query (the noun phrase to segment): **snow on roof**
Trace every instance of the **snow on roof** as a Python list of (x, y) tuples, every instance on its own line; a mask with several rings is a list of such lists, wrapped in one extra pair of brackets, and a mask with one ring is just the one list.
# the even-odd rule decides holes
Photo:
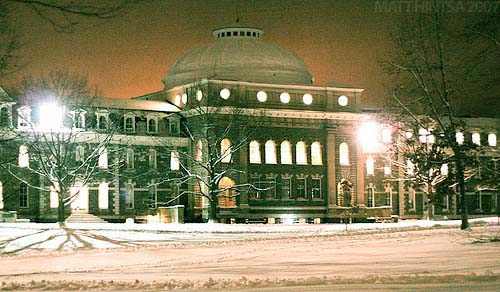
[[(94, 107), (105, 108), (121, 109), (134, 110), (141, 110), (163, 112), (171, 113), (180, 112), (179, 108), (174, 105), (167, 102), (161, 101), (145, 100), (131, 99), (103, 98), (100, 97), (92, 99), (90, 97), (88, 101), (89, 102), (88, 106)], [(73, 102), (76, 103), (76, 100)]]
[(12, 101), (12, 99), (0, 85), (0, 101), (8, 101), (8, 102)]

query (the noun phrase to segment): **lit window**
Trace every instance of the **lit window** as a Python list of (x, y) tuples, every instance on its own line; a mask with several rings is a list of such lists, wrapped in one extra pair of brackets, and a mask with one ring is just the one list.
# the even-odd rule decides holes
[(196, 97), (198, 101), (201, 101), (203, 97), (203, 92), (201, 90), (197, 90), (196, 93)]
[(475, 131), (472, 135), (472, 142), (477, 145), (480, 145), (481, 143), (480, 138), (480, 134), (476, 132)]
[(158, 201), (157, 194), (157, 187), (155, 183), (154, 185), (154, 181), (152, 181), (148, 191), (149, 198), (149, 207), (154, 208), (158, 207), (157, 206), (157, 199)]
[(83, 146), (82, 145), (78, 145), (75, 150), (75, 161), (78, 162), (84, 162), (85, 160), (85, 151)]
[(311, 164), (314, 165), (322, 165), (322, 161), (321, 144), (318, 142), (313, 142), (311, 145)]
[(125, 199), (126, 207), (127, 209), (131, 209), (134, 208), (134, 188), (133, 184), (129, 183), (126, 186), (126, 190)]
[(408, 175), (414, 175), (415, 170), (415, 166), (413, 162), (412, 161), (408, 159), (406, 164), (407, 172)]
[(374, 152), (376, 149), (378, 142), (378, 124), (374, 122), (369, 122), (362, 124), (358, 132), (358, 139), (362, 146), (363, 151), (367, 153)]
[(98, 191), (98, 208), (101, 209), (108, 209), (109, 201), (108, 192), (109, 194), (109, 187), (108, 183), (104, 182), (102, 182), (99, 184)]
[(132, 116), (126, 116), (124, 122), (124, 127), (126, 132), (134, 132), (135, 130), (135, 118)]
[(58, 208), (59, 204), (59, 199), (58, 194), (60, 190), (58, 182), (52, 182), (54, 183), (50, 186), (49, 203), (50, 208)]
[(221, 90), (220, 93), (221, 98), (225, 99), (226, 100), (230, 97), (231, 93), (229, 89), (225, 88)]
[(226, 190), (218, 195), (218, 199), (219, 207), (224, 208), (232, 208), (236, 207), (236, 198), (234, 194), (234, 190), (233, 188), (235, 184), (235, 182), (231, 179), (227, 177), (223, 177), (220, 182), (219, 185), (219, 189), (223, 189)]
[(260, 146), (258, 142), (254, 140), (250, 142), (249, 147), (250, 159), (250, 163), (261, 163)]
[(300, 165), (306, 165), (307, 163), (307, 157), (306, 146), (304, 142), (303, 141), (299, 141), (296, 145), (296, 163)]
[(427, 129), (424, 128), (420, 128), (419, 131), (419, 141), (422, 143), (426, 143), (427, 141), (427, 135), (429, 134), (427, 130)]
[(412, 138), (413, 136), (413, 132), (411, 131), (406, 131), (405, 134), (406, 139), (408, 139), (408, 140)]
[(266, 177), (265, 185), (266, 189), (266, 198), (271, 199), (277, 199), (276, 184), (276, 178), (274, 177)]
[(220, 155), (221, 155), (222, 159), (221, 161), (225, 163), (230, 163), (231, 161), (231, 151), (232, 153), (231, 141), (228, 139), (226, 138), (221, 141), (221, 151)]
[(409, 208), (411, 211), (415, 211), (416, 207), (416, 193), (414, 188), (411, 187), (409, 188), (408, 197)]
[(303, 100), (304, 104), (308, 105), (312, 104), (313, 100), (313, 98), (311, 94), (307, 93), (303, 95)]
[(348, 144), (344, 142), (339, 145), (339, 161), (340, 165), (344, 165), (345, 166), (349, 165), (349, 151)]
[(281, 164), (292, 164), (292, 155), (291, 144), (290, 142), (285, 140), (285, 141), (282, 142), (280, 147), (281, 157)]
[(277, 163), (276, 152), (276, 146), (274, 141), (270, 140), (268, 140), (265, 145), (265, 160), (266, 164), (275, 164)]
[(1, 211), (4, 207), (3, 194), (3, 185), (1, 181), (0, 182), (0, 209)]
[(370, 156), (369, 156), (366, 161), (366, 167), (367, 175), (374, 175), (374, 159)]
[(286, 103), (285, 104), (290, 102), (290, 97), (289, 93), (285, 92), (284, 92), (280, 94), (280, 100), (282, 103)]
[(27, 208), (28, 206), (28, 187), (26, 183), (22, 182), (21, 181), (19, 188), (19, 207), (22, 208)]
[(158, 122), (156, 118), (155, 117), (151, 117), (147, 119), (147, 132), (152, 133), (157, 133), (158, 129), (157, 124)]
[(338, 104), (341, 106), (347, 106), (348, 102), (348, 100), (347, 96), (343, 95), (339, 96), (338, 100)]
[(321, 178), (312, 178), (311, 183), (311, 198), (315, 198), (317, 199), (321, 198)]
[(436, 143), (435, 142), (435, 137), (432, 133), (432, 130), (430, 129), (428, 129), (427, 143), (432, 144)]
[(157, 167), (157, 154), (156, 150), (152, 149), (150, 149), (148, 155), (149, 168), (152, 169), (156, 169)]
[(203, 155), (203, 144), (201, 140), (197, 140), (196, 147), (196, 153), (195, 160), (198, 161), (202, 161)]
[(99, 154), (98, 163), (99, 168), (103, 169), (107, 169), (108, 167), (108, 156), (107, 149), (103, 147), (102, 146), (99, 150)]
[(188, 98), (187, 94), (185, 92), (183, 95), (182, 93), (181, 100), (183, 104), (187, 104)]
[(488, 142), (489, 146), (494, 147), (497, 145), (497, 138), (496, 134), (492, 133), (491, 133), (489, 134), (488, 135)]
[(390, 128), (386, 128), (382, 129), (382, 142), (385, 143), (391, 143), (392, 141), (392, 132)]
[(180, 166), (179, 155), (177, 151), (171, 151), (170, 164), (170, 169), (173, 170), (179, 170), (180, 168)]
[(384, 175), (386, 176), (390, 176), (392, 172), (391, 166), (390, 163), (387, 163), (384, 167)]
[(385, 200), (386, 198), (385, 205), (388, 206), (392, 206), (392, 188), (388, 183), (385, 188)]
[(179, 106), (181, 102), (181, 97), (180, 95), (176, 95), (174, 98), (174, 104), (177, 106)]
[(257, 97), (258, 101), (263, 102), (265, 102), (267, 99), (267, 93), (264, 91), (260, 91), (257, 93)]
[(446, 176), (448, 175), (449, 169), (448, 165), (449, 164), (445, 163), (441, 165), (440, 170), (441, 175)]
[(19, 148), (19, 152), (18, 163), (19, 167), (24, 168), (30, 167), (29, 166), (29, 155), (27, 146), (23, 145), (22, 144)]
[(30, 126), (31, 120), (31, 110), (29, 107), (25, 106), (24, 106), (18, 109), (18, 128), (26, 128)]
[(464, 142), (464, 134), (461, 132), (457, 132), (455, 136), (456, 140), (456, 142), (460, 145), (462, 145)]
[(133, 149), (128, 149), (127, 148), (126, 153), (125, 165), (127, 169), (133, 169), (134, 167), (134, 153)]

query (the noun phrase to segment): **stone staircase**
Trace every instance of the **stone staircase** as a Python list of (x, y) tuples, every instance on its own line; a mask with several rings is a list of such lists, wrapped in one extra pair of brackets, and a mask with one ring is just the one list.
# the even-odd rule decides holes
[(64, 221), (67, 223), (107, 223), (106, 221), (94, 215), (85, 212), (73, 210), (71, 215)]

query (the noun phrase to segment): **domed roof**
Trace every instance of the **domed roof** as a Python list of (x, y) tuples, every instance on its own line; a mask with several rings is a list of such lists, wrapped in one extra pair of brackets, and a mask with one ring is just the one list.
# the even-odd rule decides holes
[(172, 66), (163, 81), (167, 90), (178, 85), (187, 84), (200, 79), (209, 79), (243, 81), (262, 83), (285, 84), (312, 84), (312, 77), (303, 61), (290, 51), (262, 41), (263, 30), (250, 27), (238, 23), (232, 26), (214, 30), (213, 34), (216, 39), (211, 43), (192, 50), (180, 57)]

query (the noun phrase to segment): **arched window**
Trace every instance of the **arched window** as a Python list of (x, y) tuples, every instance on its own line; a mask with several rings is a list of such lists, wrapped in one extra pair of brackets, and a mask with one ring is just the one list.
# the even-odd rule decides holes
[(22, 144), (19, 148), (18, 165), (19, 167), (24, 168), (29, 167), (29, 155), (27, 146), (23, 145)]
[(496, 134), (492, 133), (491, 133), (489, 134), (488, 135), (488, 142), (489, 146), (494, 147), (497, 145), (497, 138)]
[(108, 192), (109, 194), (109, 186), (107, 182), (102, 182), (99, 184), (98, 191), (98, 208), (101, 209), (108, 209), (109, 201)]
[(261, 163), (260, 146), (258, 142), (254, 140), (255, 141), (251, 141), (249, 145), (249, 149), (250, 163)]
[(292, 154), (291, 143), (288, 141), (286, 140), (281, 143), (280, 150), (281, 160), (281, 164), (292, 164)]
[(99, 154), (98, 163), (99, 168), (103, 169), (107, 169), (108, 167), (108, 155), (107, 150), (105, 147), (101, 147), (99, 150)]
[(149, 202), (149, 207), (152, 208), (156, 208), (157, 206), (157, 199), (158, 201), (157, 194), (157, 187), (153, 180), (150, 185), (148, 190)]
[(74, 128), (79, 129), (83, 129), (85, 126), (85, 112), (74, 112), (73, 116), (74, 118)]
[(478, 132), (474, 132), (472, 135), (472, 142), (477, 145), (481, 145), (481, 138), (479, 133)]
[(11, 127), (9, 117), (9, 113), (7, 107), (2, 107), (0, 110), (0, 127), (5, 128)]
[(321, 144), (318, 142), (313, 142), (311, 145), (311, 164), (314, 165), (322, 165), (322, 161)]
[(152, 169), (156, 169), (157, 167), (157, 154), (156, 150), (152, 149), (150, 149), (148, 155), (149, 168)]
[(219, 183), (219, 189), (225, 189), (225, 191), (221, 193), (219, 193), (218, 198), (218, 203), (219, 207), (224, 208), (232, 208), (236, 207), (236, 202), (235, 191), (231, 188), (235, 186), (235, 182), (231, 179), (227, 177), (223, 177)]
[(367, 203), (367, 207), (375, 207), (374, 192), (374, 188), (372, 187), (368, 187)]
[(125, 197), (126, 207), (127, 209), (131, 209), (134, 208), (134, 187), (132, 183), (128, 183), (126, 186), (126, 192)]
[(171, 170), (179, 170), (180, 168), (180, 166), (179, 155), (177, 151), (171, 151), (170, 166)]
[(345, 165), (343, 166), (349, 165), (349, 148), (347, 143), (344, 142), (339, 145), (339, 161), (340, 165)]
[(230, 163), (231, 161), (231, 150), (232, 152), (231, 145), (231, 141), (227, 138), (226, 138), (221, 141), (221, 151), (220, 155), (221, 155), (222, 159), (221, 161), (225, 163)]
[(98, 119), (98, 129), (103, 130), (109, 129), (108, 128), (108, 121), (106, 116), (102, 115), (100, 115)]
[(82, 145), (78, 145), (75, 150), (75, 161), (78, 162), (84, 162), (85, 158), (85, 151), (83, 146)]
[(195, 157), (196, 161), (202, 161), (203, 159), (203, 144), (201, 140), (198, 140), (196, 144), (196, 155)]
[(157, 131), (157, 122), (156, 118), (149, 118), (147, 122), (147, 132), (152, 133), (156, 133)]
[(134, 118), (133, 116), (126, 116), (125, 118), (124, 127), (126, 132), (133, 132), (135, 131), (135, 127)]
[(128, 149), (127, 148), (126, 153), (125, 165), (127, 169), (133, 169), (134, 167), (134, 150), (132, 149)]
[(27, 208), (28, 206), (28, 187), (26, 183), (22, 182), (21, 181), (19, 188), (19, 207), (23, 208)]
[(367, 175), (374, 175), (374, 161), (373, 157), (369, 156), (366, 160), (366, 169)]
[(296, 145), (296, 163), (300, 165), (306, 165), (307, 163), (307, 157), (306, 146), (304, 142), (303, 141), (299, 141)]
[(276, 152), (276, 146), (274, 141), (270, 140), (268, 140), (265, 145), (265, 160), (266, 164), (275, 164), (277, 163)]

